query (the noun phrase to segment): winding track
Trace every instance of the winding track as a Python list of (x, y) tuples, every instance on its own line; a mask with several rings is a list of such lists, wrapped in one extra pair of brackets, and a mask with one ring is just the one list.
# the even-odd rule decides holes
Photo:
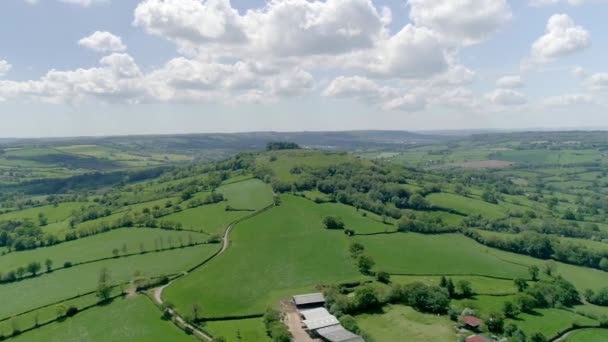
[[(234, 222), (229, 225), (224, 234), (222, 241), (222, 247), (219, 252), (207, 260), (205, 263), (223, 254), (228, 248), (230, 243), (229, 236), (232, 230), (236, 224), (259, 214), (275, 206), (273, 204), (257, 211), (252, 214)], [(185, 327), (192, 329), (193, 333), (207, 341), (212, 341), (214, 338), (205, 332), (190, 324), (176, 311), (172, 309), (168, 309), (170, 313), (174, 316), (177, 322)], [(164, 304), (162, 297), (162, 292), (177, 279), (188, 274), (188, 272), (185, 272), (167, 284), (153, 289), (153, 296), (155, 301), (160, 305)]]

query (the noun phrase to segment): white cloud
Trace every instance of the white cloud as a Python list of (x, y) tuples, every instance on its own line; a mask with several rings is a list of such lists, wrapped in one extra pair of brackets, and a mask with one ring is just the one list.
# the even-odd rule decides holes
[(0, 77), (2, 77), (4, 76), (11, 70), (12, 66), (11, 64), (4, 60), (0, 60)]
[(577, 105), (593, 104), (594, 102), (593, 98), (589, 95), (583, 94), (567, 94), (563, 95), (546, 98), (541, 101), (542, 106), (553, 107), (559, 107)]
[(415, 94), (410, 93), (396, 98), (391, 100), (387, 102), (383, 105), (383, 109), (388, 110), (395, 110), (408, 112), (412, 112), (424, 110), (427, 106), (426, 100), (422, 97)]
[(585, 69), (579, 66), (577, 66), (572, 69), (572, 71), (573, 75), (578, 78), (583, 79), (587, 77), (587, 73)]
[(496, 105), (503, 106), (516, 106), (525, 104), (527, 101), (526, 97), (522, 93), (509, 89), (497, 89), (492, 92), (486, 95), (486, 98), (491, 102)]
[[(69, 4), (78, 5), (84, 7), (88, 7), (94, 4), (103, 3), (107, 3), (111, 1), (109, 0), (59, 0), (57, 1)], [(40, 0), (24, 0), (27, 4), (33, 5), (37, 4)]]
[(90, 98), (95, 98), (110, 102), (137, 102), (145, 95), (141, 79), (141, 73), (131, 56), (124, 54), (113, 54), (100, 59), (101, 66), (87, 69), (78, 69), (71, 71), (62, 71), (52, 70), (38, 80), (18, 82), (14, 81), (0, 81), (0, 97), (12, 97), (25, 96), (51, 103), (77, 103)]
[(573, 20), (568, 15), (562, 14), (555, 14), (548, 21), (546, 29), (546, 33), (533, 43), (531, 50), (531, 57), (534, 62), (542, 63), (551, 61), (563, 56), (570, 55), (583, 50), (591, 46), (591, 36), (589, 32), (582, 27), (575, 24)]
[(521, 78), (521, 76), (517, 75), (508, 75), (510, 76), (506, 76), (499, 78), (496, 82), (496, 86), (499, 88), (520, 88), (524, 86), (524, 84)]
[(375, 82), (362, 76), (354, 76), (350, 77), (340, 76), (331, 81), (330, 83), (323, 92), (323, 95), (329, 97), (362, 99), (371, 102), (376, 102), (391, 96), (396, 96), (397, 91), (393, 88), (380, 86)]
[(127, 47), (123, 43), (121, 38), (109, 32), (103, 31), (97, 31), (92, 34), (79, 40), (78, 44), (98, 52), (118, 52), (125, 51)]
[(542, 7), (554, 5), (562, 3), (565, 3), (574, 6), (578, 6), (583, 4), (589, 0), (582, 0), (530, 0), (530, 6), (537, 7)]
[(511, 20), (512, 16), (510, 7), (506, 0), (409, 0), (410, 12), (410, 18), (416, 25), (427, 27), (439, 33), (448, 42), (458, 45), (469, 45), (479, 43), (506, 25)]
[(591, 75), (586, 81), (587, 85), (593, 89), (608, 89), (608, 73), (598, 73)]

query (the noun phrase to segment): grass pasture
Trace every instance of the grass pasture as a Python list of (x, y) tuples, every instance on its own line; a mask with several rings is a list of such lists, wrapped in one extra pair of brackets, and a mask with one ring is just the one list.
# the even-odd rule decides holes
[(592, 329), (585, 329), (576, 331), (572, 333), (566, 338), (565, 342), (603, 342), (608, 341), (608, 329), (590, 328)]
[(145, 228), (123, 228), (75, 240), (44, 248), (10, 253), (0, 258), (0, 270), (12, 270), (20, 266), (25, 266), (31, 262), (40, 262), (44, 267), (44, 263), (47, 258), (53, 261), (53, 269), (62, 268), (64, 263), (68, 261), (74, 264), (99, 259), (112, 257), (114, 248), (119, 249), (119, 255), (125, 254), (122, 249), (126, 247), (127, 254), (141, 253), (140, 244), (142, 244), (145, 251), (153, 251), (157, 248), (164, 249), (174, 246), (187, 245), (191, 238), (194, 243), (206, 242), (208, 236), (198, 233)]
[(248, 211), (225, 211), (226, 203), (224, 202), (214, 204), (206, 205), (186, 210), (163, 217), (163, 220), (177, 222), (181, 223), (184, 228), (203, 232), (207, 234), (222, 234), (229, 224), (230, 223), (252, 213)]
[(322, 283), (332, 283), (356, 280), (362, 278), (348, 252), (348, 240), (342, 231), (330, 231), (322, 228), (322, 220), (325, 214), (323, 207), (308, 200), (293, 196), (283, 196), (281, 205), (248, 220), (236, 225), (231, 235), (231, 247), (222, 255), (203, 267), (179, 279), (164, 291), (165, 299), (174, 303), (180, 312), (188, 313), (193, 303), (198, 303), (205, 308), (204, 316), (209, 317), (231, 316), (261, 313), (269, 306), (278, 305), (278, 300), (303, 291), (312, 291), (315, 285)]
[(99, 271), (103, 268), (109, 269), (112, 284), (126, 283), (132, 279), (136, 271), (147, 277), (175, 274), (189, 269), (210, 256), (217, 251), (218, 245), (200, 245), (200, 246), (177, 249), (161, 252), (150, 253), (123, 258), (113, 259), (81, 265), (44, 274), (37, 277), (16, 282), (0, 285), (0, 295), (3, 299), (3, 304), (0, 308), (0, 319), (9, 316), (85, 293), (96, 290), (98, 282)]
[(198, 341), (193, 336), (189, 336), (169, 322), (161, 320), (159, 311), (150, 300), (142, 296), (133, 298), (116, 299), (111, 304), (90, 309), (64, 321), (51, 324), (21, 335), (11, 340), (16, 342), (35, 341), (62, 342), (69, 341), (129, 341), (138, 342), (161, 341), (173, 341), (177, 342), (188, 341)]
[(221, 186), (217, 191), (225, 196), (228, 200), (228, 205), (236, 209), (256, 210), (261, 209), (273, 203), (272, 189), (270, 185), (265, 183), (258, 179), (249, 179), (244, 181), (229, 184)]
[(12, 220), (22, 220), (29, 219), (37, 223), (38, 223), (38, 218), (40, 214), (44, 214), (47, 218), (49, 224), (65, 220), (72, 214), (72, 211), (78, 209), (83, 206), (85, 207), (94, 205), (93, 203), (83, 202), (67, 202), (63, 203), (59, 203), (56, 207), (52, 205), (31, 208), (23, 210), (11, 212), (0, 215), (0, 222)]
[(449, 193), (435, 193), (427, 196), (427, 198), (431, 204), (443, 208), (453, 209), (465, 214), (479, 214), (491, 218), (501, 218), (506, 216), (505, 209), (495, 204), (489, 203), (476, 199)]
[(453, 328), (454, 322), (452, 322), (446, 317), (420, 313), (409, 307), (397, 305), (385, 306), (383, 314), (365, 314), (354, 317), (361, 329), (372, 337), (374, 341), (453, 341), (457, 337)]
[[(469, 281), (475, 293), (483, 295), (484, 294), (503, 295), (510, 294), (514, 294), (516, 291), (512, 280), (507, 280), (478, 276), (450, 276), (454, 283), (456, 283), (461, 280)], [(416, 282), (421, 282), (430, 285), (439, 285), (441, 276), (409, 276), (393, 275), (391, 278), (391, 282), (401, 284), (406, 284)]]
[(367, 253), (376, 261), (376, 270), (397, 274), (418, 275), (478, 275), (509, 278), (527, 277), (527, 268), (500, 259), (490, 253), (490, 249), (458, 234), (426, 235), (411, 233), (398, 233), (389, 235), (357, 236), (356, 240), (364, 245)]
[(539, 309), (533, 314), (528, 314), (524, 313), (519, 315), (517, 320), (506, 320), (511, 321), (515, 324), (528, 336), (529, 336), (536, 332), (540, 332), (546, 337), (550, 339), (557, 336), (561, 332), (571, 327), (575, 324), (579, 326), (597, 326), (598, 322), (594, 320), (569, 311), (558, 309)]
[(265, 327), (261, 318), (254, 318), (252, 319), (233, 320), (221, 321), (211, 321), (206, 323), (205, 328), (214, 336), (220, 336), (225, 338), (227, 342), (266, 342), (271, 340), (267, 335)]

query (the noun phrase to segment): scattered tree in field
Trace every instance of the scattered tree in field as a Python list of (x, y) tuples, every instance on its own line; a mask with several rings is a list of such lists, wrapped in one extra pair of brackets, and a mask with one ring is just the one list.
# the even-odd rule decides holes
[(456, 285), (458, 292), (459, 296), (463, 298), (468, 298), (474, 295), (474, 292), (470, 282), (466, 280), (459, 280)]
[(34, 278), (37, 274), (39, 270), (40, 272), (41, 266), (42, 265), (38, 262), (32, 262), (27, 265), (27, 272), (31, 273)]
[(112, 288), (110, 285), (110, 271), (106, 268), (102, 268), (99, 273), (98, 280), (98, 286), (96, 294), (101, 303), (102, 302), (107, 301), (110, 297)]
[(118, 248), (114, 248), (112, 251), (112, 254), (114, 258), (117, 258), (118, 257), (120, 252)]
[(381, 271), (376, 273), (376, 280), (380, 282), (386, 284), (390, 283), (390, 274), (387, 272)]
[(493, 333), (501, 333), (503, 332), (504, 324), (504, 319), (500, 314), (496, 313), (490, 313), (486, 319), (485, 324), (489, 331)]
[(323, 222), (324, 226), (328, 229), (344, 229), (345, 225), (343, 221), (340, 218), (331, 216), (328, 216), (324, 218)]
[(522, 292), (526, 290), (528, 287), (528, 285), (525, 279), (520, 278), (516, 278), (515, 280), (514, 278), (514, 284), (518, 292)]
[(370, 256), (366, 255), (360, 255), (357, 260), (358, 266), (359, 269), (361, 273), (366, 274), (371, 274), (372, 269), (375, 264), (375, 262)]
[(61, 318), (65, 316), (67, 309), (65, 305), (61, 304), (56, 307), (56, 316), (57, 318)]
[(199, 321), (197, 320), (201, 317), (200, 316), (202, 309), (200, 305), (201, 304), (195, 303), (192, 306), (192, 315), (195, 321)]
[(494, 204), (497, 204), (498, 202), (496, 195), (491, 189), (486, 189), (482, 194), (481, 198), (482, 198), (483, 201)]
[(546, 342), (548, 341), (546, 337), (541, 333), (538, 332), (533, 334), (530, 337), (530, 342)]
[(536, 265), (532, 265), (528, 267), (528, 271), (533, 281), (538, 281), (538, 277), (540, 270), (538, 266)]
[(47, 258), (45, 261), (45, 264), (47, 272), (51, 272), (52, 270), (53, 262), (52, 260)]
[(355, 257), (359, 256), (360, 254), (364, 252), (365, 248), (364, 247), (361, 243), (357, 242), (354, 242), (350, 245), (349, 249), (352, 256)]
[(48, 224), (48, 220), (45, 214), (43, 213), (39, 213), (38, 216), (39, 225), (42, 226), (46, 226)]
[(22, 278), (26, 272), (26, 269), (23, 267), (21, 266), (17, 268), (15, 272), (17, 278)]
[(554, 275), (555, 272), (557, 267), (554, 261), (549, 261), (543, 265), (543, 271), (546, 275), (550, 276)]
[(519, 311), (516, 305), (514, 305), (511, 301), (507, 301), (503, 303), (503, 306), (502, 310), (505, 317), (509, 318), (513, 318), (519, 314)]

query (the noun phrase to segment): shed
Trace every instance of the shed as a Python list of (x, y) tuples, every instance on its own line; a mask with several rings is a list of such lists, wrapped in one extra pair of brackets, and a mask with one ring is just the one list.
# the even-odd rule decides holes
[(474, 316), (473, 316), (467, 315), (469, 316), (463, 316), (459, 319), (463, 324), (466, 327), (474, 330), (478, 329), (481, 325), (482, 324), (482, 320)]
[(293, 296), (293, 301), (297, 308), (307, 308), (323, 306), (325, 303), (325, 299), (322, 293), (312, 293), (310, 294), (306, 294)]
[(341, 325), (334, 325), (332, 326), (326, 327), (316, 330), (317, 334), (325, 341), (330, 342), (365, 342), (362, 337), (351, 332), (347, 330)]
[(481, 335), (472, 335), (468, 337), (467, 336), (466, 342), (492, 342), (493, 340), (485, 336)]

